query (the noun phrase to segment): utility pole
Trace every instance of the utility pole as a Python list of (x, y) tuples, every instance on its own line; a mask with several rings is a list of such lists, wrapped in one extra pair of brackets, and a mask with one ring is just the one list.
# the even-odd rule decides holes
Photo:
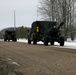
[(15, 13), (15, 9), (14, 11), (14, 30), (16, 30), (16, 20)]

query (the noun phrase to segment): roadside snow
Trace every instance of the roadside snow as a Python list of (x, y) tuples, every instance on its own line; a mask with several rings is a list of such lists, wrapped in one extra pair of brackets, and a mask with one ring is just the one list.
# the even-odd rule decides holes
[(55, 42), (55, 46), (54, 44), (55, 47), (64, 48), (76, 49), (76, 42), (68, 42), (66, 41), (64, 45), (65, 46), (59, 46), (59, 43)]
[(28, 42), (27, 39), (18, 39), (17, 42), (22, 42), (27, 43)]
[[(55, 42), (54, 47), (67, 48), (76, 49), (76, 39), (75, 41), (71, 41), (69, 38), (67, 41), (66, 40), (64, 46), (59, 46), (59, 43)], [(27, 43), (28, 42), (27, 39), (20, 39), (16, 41), (21, 42)], [(41, 42), (36, 43), (39, 44), (43, 44), (43, 42), (39, 41)]]

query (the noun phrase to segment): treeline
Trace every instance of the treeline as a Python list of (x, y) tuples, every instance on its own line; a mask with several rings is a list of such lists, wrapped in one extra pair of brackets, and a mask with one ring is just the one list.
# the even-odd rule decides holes
[(28, 29), (30, 28), (26, 27), (23, 26), (21, 27), (16, 28), (16, 37), (19, 38), (27, 38), (28, 34)]

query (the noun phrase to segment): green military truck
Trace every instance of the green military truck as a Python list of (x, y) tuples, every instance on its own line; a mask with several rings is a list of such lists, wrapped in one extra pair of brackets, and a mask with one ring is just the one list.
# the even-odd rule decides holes
[(16, 35), (16, 31), (14, 30), (5, 30), (4, 39), (4, 41), (11, 41), (11, 40), (16, 42), (17, 40)]
[(40, 41), (44, 42), (44, 45), (48, 45), (49, 42), (51, 45), (54, 45), (54, 42), (56, 42), (60, 43), (60, 46), (64, 46), (64, 38), (61, 34), (59, 28), (60, 30), (60, 28), (63, 24), (63, 22), (61, 22), (61, 23), (57, 28), (57, 22), (43, 21), (36, 21), (32, 23), (31, 28), (29, 31), (28, 38), (28, 44), (32, 44), (30, 43), (33, 42), (33, 44), (37, 44), (38, 41)]

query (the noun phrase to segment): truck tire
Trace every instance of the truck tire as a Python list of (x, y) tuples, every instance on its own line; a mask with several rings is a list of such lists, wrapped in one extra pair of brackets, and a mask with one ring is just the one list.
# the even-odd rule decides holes
[(18, 40), (16, 38), (12, 38), (12, 41), (16, 42)]
[(33, 43), (34, 45), (37, 44), (37, 40), (35, 34), (33, 37)]
[(51, 45), (54, 45), (54, 41), (51, 41)]
[(60, 37), (60, 46), (64, 46), (64, 37)]
[(31, 40), (28, 39), (28, 44), (31, 44)]
[(28, 35), (28, 44), (31, 44), (30, 35)]
[(13, 41), (17, 42), (15, 41), (17, 41), (16, 37)]
[(7, 39), (4, 39), (4, 41), (7, 41)]
[(44, 38), (44, 45), (47, 46), (48, 44), (48, 39), (46, 38)]

